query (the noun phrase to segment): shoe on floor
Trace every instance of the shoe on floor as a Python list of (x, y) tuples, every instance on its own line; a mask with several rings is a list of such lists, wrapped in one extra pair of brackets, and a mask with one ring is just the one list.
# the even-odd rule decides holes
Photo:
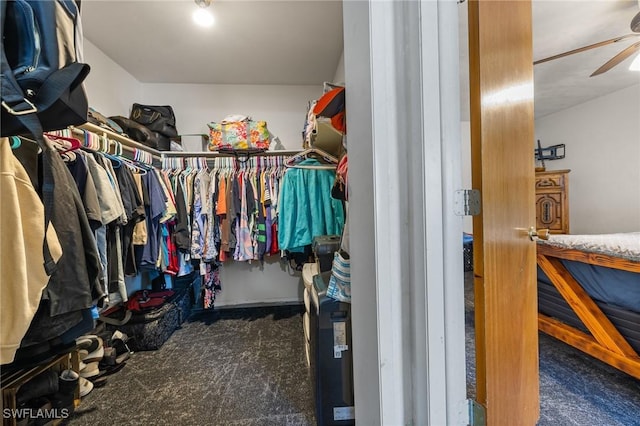
[(58, 391), (58, 373), (52, 370), (48, 370), (38, 375), (20, 387), (16, 396), (16, 401), (18, 405), (23, 403), (29, 400), (47, 395), (52, 394)]
[(80, 397), (83, 397), (87, 395), (93, 390), (94, 386), (94, 384), (90, 381), (84, 378), (85, 377), (80, 377), (79, 381), (80, 393)]
[(118, 364), (112, 365), (100, 364), (100, 374), (98, 377), (111, 375), (123, 369), (127, 362), (123, 362)]
[(80, 377), (78, 373), (72, 370), (68, 369), (62, 371), (59, 377), (59, 391), (65, 393), (70, 393), (70, 394), (74, 393), (78, 383)]
[(129, 339), (127, 335), (119, 330), (115, 330), (111, 338), (112, 342), (114, 340), (121, 340), (126, 343), (128, 340)]
[(116, 352), (115, 348), (111, 347), (105, 347), (104, 350), (104, 355), (102, 360), (99, 364), (110, 365), (108, 366), (117, 364), (116, 363), (117, 352)]
[(125, 361), (130, 358), (131, 351), (127, 345), (128, 336), (120, 331), (116, 331), (113, 335), (111, 342), (111, 346), (115, 349), (116, 353), (116, 363), (119, 364)]
[(78, 373), (72, 370), (64, 370), (60, 373), (59, 380), (59, 391), (51, 396), (50, 397), (53, 408), (60, 409), (66, 408), (71, 413), (73, 413), (75, 409), (74, 403), (75, 397), (75, 392), (78, 387), (80, 377)]
[(104, 354), (104, 344), (103, 340), (99, 337), (94, 335), (87, 335), (80, 338), (75, 341), (79, 349), (80, 360), (87, 364), (93, 362), (100, 361)]
[(104, 375), (100, 375), (95, 377), (90, 378), (89, 380), (93, 383), (93, 387), (95, 388), (99, 388), (105, 385), (106, 385), (108, 377)]
[[(49, 419), (37, 416), (37, 413), (49, 411), (53, 408), (52, 404), (48, 397), (39, 397), (26, 402), (28, 403), (20, 408), (30, 408), (33, 412), (34, 417), (30, 417), (31, 413), (25, 418), (19, 420), (17, 424), (23, 425), (34, 426), (46, 426), (53, 425), (53, 421)], [(26, 419), (26, 423), (23, 421)]]
[(80, 377), (85, 378), (96, 376), (100, 374), (99, 365), (99, 363), (100, 362), (97, 361), (86, 364), (86, 367), (80, 371)]
[(98, 336), (94, 335), (85, 335), (76, 339), (76, 345), (79, 350), (86, 350), (88, 354), (94, 351), (97, 350), (102, 340), (98, 340)]

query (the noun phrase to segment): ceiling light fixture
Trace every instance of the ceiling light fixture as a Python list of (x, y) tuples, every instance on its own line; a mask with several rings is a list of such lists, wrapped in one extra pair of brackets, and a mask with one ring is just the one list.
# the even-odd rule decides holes
[(640, 71), (640, 54), (638, 54), (634, 60), (632, 62), (629, 68), (629, 70), (634, 71)]
[(211, 0), (195, 0), (195, 2), (199, 7), (193, 12), (192, 18), (197, 25), (204, 27), (210, 27), (213, 25), (214, 21), (213, 15), (206, 9), (211, 5)]

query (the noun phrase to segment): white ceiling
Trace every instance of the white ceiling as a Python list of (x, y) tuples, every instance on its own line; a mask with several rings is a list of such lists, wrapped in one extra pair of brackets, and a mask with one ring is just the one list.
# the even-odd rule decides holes
[[(315, 1), (304, 0), (274, 1), (214, 0), (210, 9), (217, 21), (211, 29), (202, 29), (191, 24), (191, 14), (196, 7), (194, 0), (151, 0), (125, 1), (83, 0), (82, 5), (84, 36), (141, 82), (232, 84), (267, 84), (318, 85), (333, 78), (343, 47), (342, 2), (333, 0)], [(637, 0), (609, 0), (587, 1), (565, 0), (533, 0), (534, 60), (618, 36), (630, 33), (629, 22), (640, 9)], [(640, 83), (640, 73), (627, 71), (632, 57), (605, 74), (590, 78), (591, 73), (625, 47), (640, 39), (635, 38), (535, 66), (535, 116), (540, 117), (626, 87)], [(468, 77), (466, 59), (466, 2), (460, 6), (461, 73), (462, 119), (468, 119)]]
[(141, 82), (154, 83), (264, 84), (319, 85), (333, 78), (343, 47), (342, 3), (338, 1), (272, 1), (214, 0), (209, 9), (216, 19), (212, 28), (201, 28), (193, 24), (191, 15), (198, 7), (193, 0), (150, 0), (124, 1), (84, 0), (81, 4), (84, 36)]
[[(640, 3), (635, 0), (566, 1), (553, 0), (533, 1), (534, 61), (580, 47), (627, 34), (631, 34), (630, 22), (640, 9)], [(635, 84), (640, 83), (640, 72), (628, 71), (633, 56), (606, 73), (590, 78), (590, 74), (629, 45), (640, 41), (640, 37), (633, 37), (627, 40), (534, 66), (536, 115), (540, 117)]]

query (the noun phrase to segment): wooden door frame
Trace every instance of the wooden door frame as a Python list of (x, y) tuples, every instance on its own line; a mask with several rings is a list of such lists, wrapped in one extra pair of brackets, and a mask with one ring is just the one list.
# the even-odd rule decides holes
[(539, 417), (538, 341), (535, 245), (527, 236), (527, 229), (535, 224), (534, 193), (534, 167), (531, 148), (534, 138), (534, 97), (531, 0), (500, 2), (469, 0), (469, 44), (472, 175), (473, 187), (481, 191), (483, 212), (474, 218), (474, 267), (476, 350), (476, 398), (487, 408), (486, 424), (535, 424)]
[[(456, 2), (447, 0), (394, 2), (344, 0), (343, 7), (349, 145), (353, 331), (355, 402), (356, 420), (361, 424), (432, 424), (465, 425), (469, 422), (466, 395), (464, 327), (464, 301), (461, 234), (462, 219), (454, 215), (454, 190), (461, 189), (458, 18)], [(413, 236), (403, 244), (395, 237), (407, 232)], [(412, 206), (409, 214), (394, 203)], [(401, 114), (416, 107), (420, 114)], [(422, 178), (409, 184), (412, 176)], [(390, 198), (391, 191), (402, 191)]]

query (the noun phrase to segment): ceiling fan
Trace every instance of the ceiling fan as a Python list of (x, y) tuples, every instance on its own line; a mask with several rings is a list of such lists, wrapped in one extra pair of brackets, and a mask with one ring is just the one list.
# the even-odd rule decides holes
[[(617, 37), (575, 49), (542, 59), (535, 61), (534, 65), (543, 63), (571, 55), (625, 40), (631, 38), (640, 36), (640, 11), (631, 19), (630, 28), (633, 33)], [(600, 67), (589, 76), (592, 77), (605, 73), (635, 53), (640, 51), (640, 42), (637, 42), (624, 49)]]

